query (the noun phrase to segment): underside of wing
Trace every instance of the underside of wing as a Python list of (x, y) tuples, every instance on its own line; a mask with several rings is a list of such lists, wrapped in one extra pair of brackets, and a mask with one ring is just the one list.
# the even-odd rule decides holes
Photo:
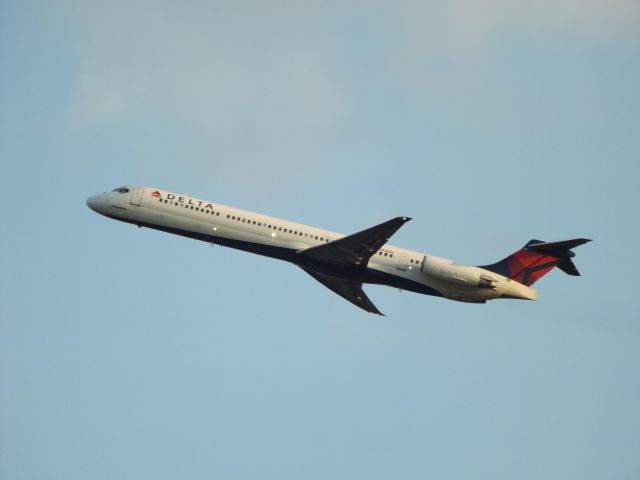
[(400, 227), (411, 219), (408, 217), (398, 217), (373, 227), (328, 243), (302, 250), (298, 253), (319, 261), (335, 265), (346, 266), (354, 265), (359, 266), (366, 266), (372, 255), (379, 250)]
[(321, 274), (306, 269), (302, 269), (323, 285), (353, 304), (366, 311), (377, 315), (384, 316), (370, 300), (362, 289), (362, 283), (354, 281), (345, 280), (327, 275)]

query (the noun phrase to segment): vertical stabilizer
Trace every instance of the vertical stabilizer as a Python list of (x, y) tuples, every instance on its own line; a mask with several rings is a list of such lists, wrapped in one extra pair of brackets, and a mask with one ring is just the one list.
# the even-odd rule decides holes
[(494, 264), (479, 267), (499, 274), (528, 286), (532, 285), (555, 267), (572, 276), (579, 276), (580, 274), (572, 260), (575, 254), (571, 249), (591, 241), (590, 239), (576, 239), (554, 242), (543, 242), (539, 240), (531, 240), (520, 250)]

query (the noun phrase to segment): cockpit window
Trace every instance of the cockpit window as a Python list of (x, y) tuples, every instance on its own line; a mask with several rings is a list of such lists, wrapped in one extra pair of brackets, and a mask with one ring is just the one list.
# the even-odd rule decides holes
[(130, 190), (126, 187), (120, 187), (115, 189), (114, 188), (113, 192), (124, 193), (128, 193)]

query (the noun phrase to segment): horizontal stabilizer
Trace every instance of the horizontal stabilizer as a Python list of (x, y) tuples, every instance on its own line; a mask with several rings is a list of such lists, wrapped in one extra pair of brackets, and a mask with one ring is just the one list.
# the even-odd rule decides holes
[(588, 239), (580, 238), (581, 239), (576, 239), (554, 242), (542, 242), (535, 240), (531, 241), (525, 247), (534, 250), (548, 252), (559, 252), (566, 251), (584, 244), (589, 242), (592, 240)]
[(580, 276), (580, 274), (575, 265), (571, 259), (568, 258), (558, 263), (557, 267), (564, 272), (569, 275), (574, 276)]

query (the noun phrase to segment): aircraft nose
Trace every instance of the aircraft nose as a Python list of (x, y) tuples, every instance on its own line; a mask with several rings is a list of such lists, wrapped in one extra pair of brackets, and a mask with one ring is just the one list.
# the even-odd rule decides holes
[(102, 208), (104, 205), (105, 201), (103, 195), (94, 195), (89, 197), (88, 197), (86, 201), (87, 206), (92, 210), (98, 213), (101, 213)]

